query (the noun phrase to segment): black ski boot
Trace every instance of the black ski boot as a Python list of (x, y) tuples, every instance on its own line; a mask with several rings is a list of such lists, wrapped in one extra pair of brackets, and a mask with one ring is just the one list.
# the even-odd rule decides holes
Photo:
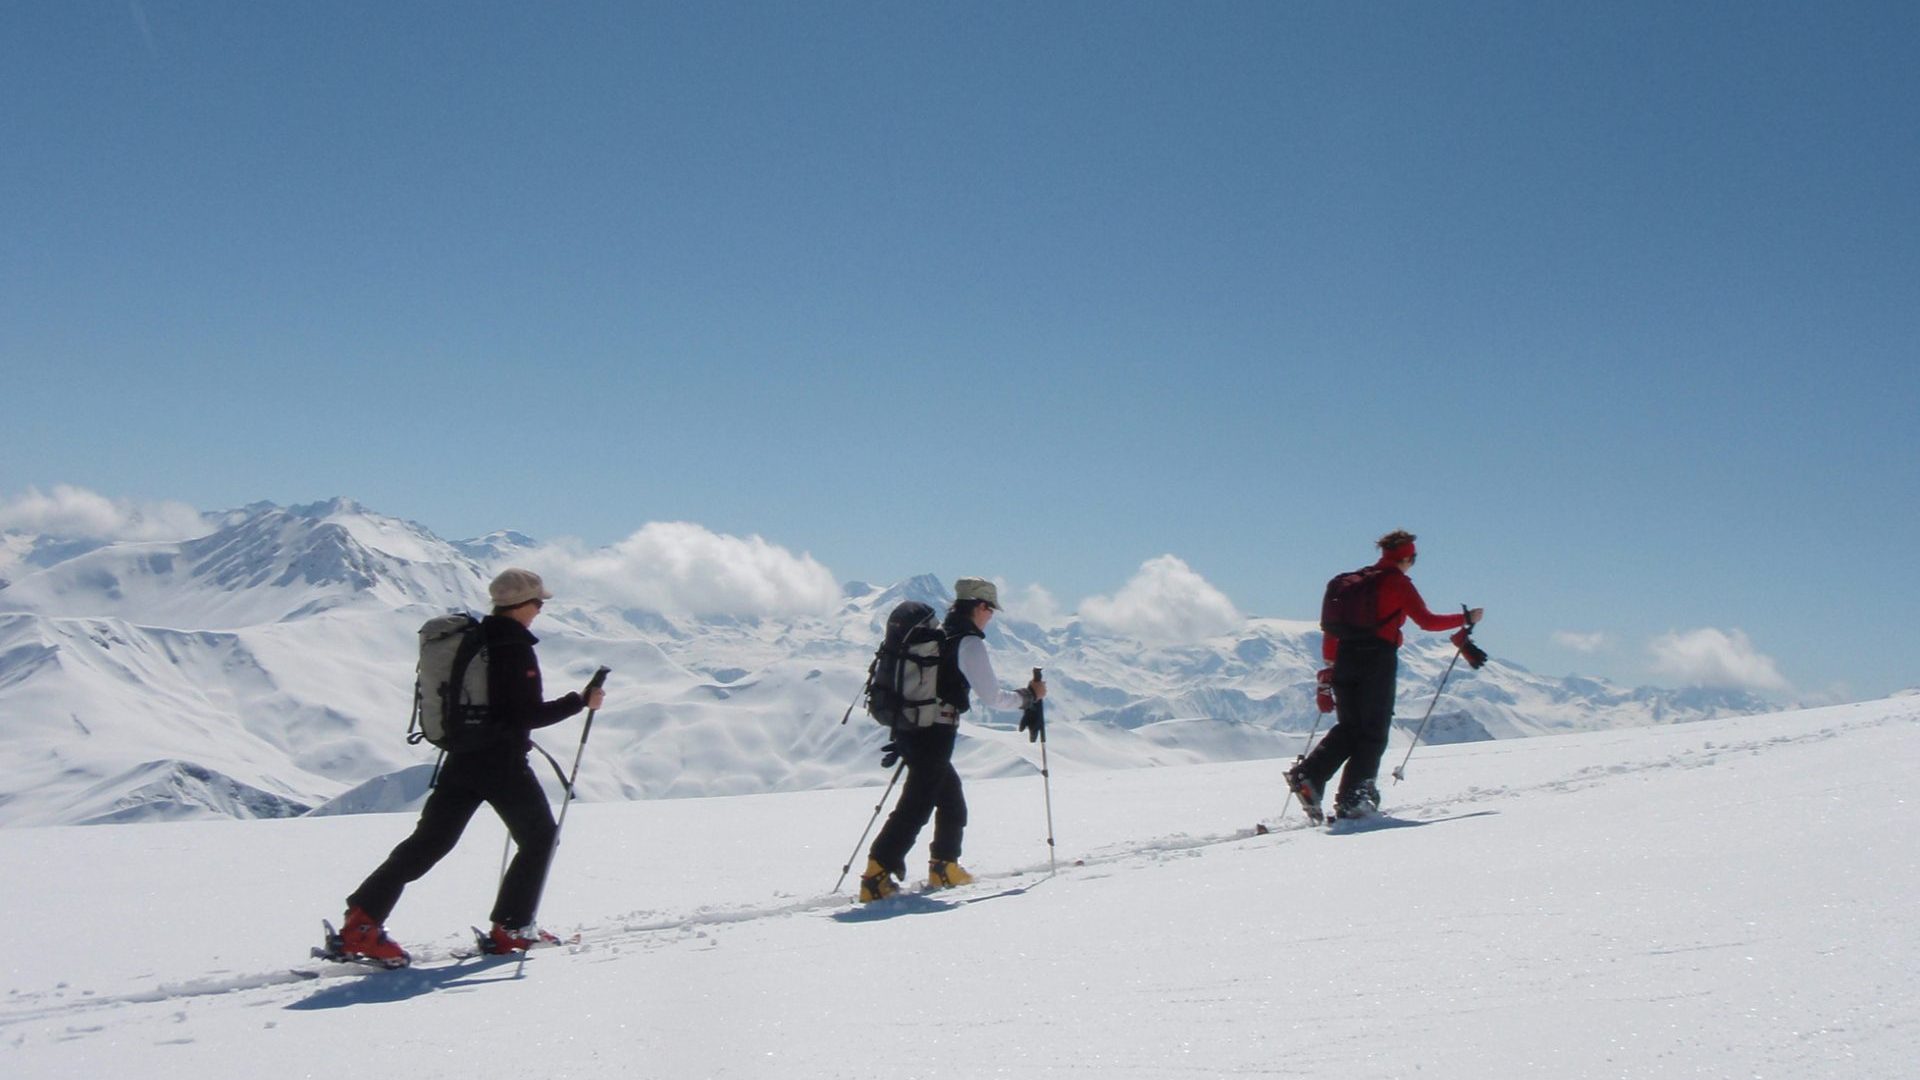
[(1370, 816), (1378, 812), (1380, 800), (1378, 788), (1373, 781), (1362, 781), (1352, 792), (1343, 792), (1337, 796), (1335, 804), (1334, 820), (1354, 820)]

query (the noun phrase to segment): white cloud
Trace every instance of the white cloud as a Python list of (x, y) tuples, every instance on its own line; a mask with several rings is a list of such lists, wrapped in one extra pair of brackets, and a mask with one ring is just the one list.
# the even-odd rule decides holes
[(1588, 654), (1598, 653), (1610, 646), (1610, 640), (1606, 634), (1599, 632), (1580, 632), (1563, 630), (1554, 632), (1552, 636), (1553, 641), (1565, 648), (1578, 652)]
[(1111, 597), (1098, 596), (1086, 598), (1080, 605), (1080, 618), (1090, 629), (1156, 644), (1190, 643), (1237, 630), (1245, 621), (1229, 599), (1179, 558), (1170, 554), (1149, 560)]
[(553, 579), (551, 589), (592, 596), (598, 602), (671, 614), (761, 616), (826, 613), (840, 600), (841, 588), (830, 571), (807, 554), (797, 555), (756, 535), (744, 538), (714, 532), (688, 522), (653, 522), (609, 547), (583, 552), (556, 545), (524, 556), (525, 563)]
[(1654, 669), (1658, 673), (1690, 685), (1773, 693), (1791, 691), (1791, 685), (1779, 672), (1773, 659), (1758, 651), (1743, 631), (1702, 628), (1681, 632), (1668, 632), (1649, 643)]
[(205, 535), (209, 530), (198, 510), (177, 502), (138, 503), (111, 499), (84, 488), (58, 484), (47, 494), (32, 486), (16, 498), (0, 498), (0, 532), (36, 533), (66, 539), (111, 540), (179, 540)]
[(1058, 626), (1066, 621), (1065, 615), (1058, 601), (1049, 590), (1038, 584), (1032, 584), (1017, 592), (1002, 587), (1000, 591), (1006, 599), (1005, 606), (1009, 617), (1047, 627)]

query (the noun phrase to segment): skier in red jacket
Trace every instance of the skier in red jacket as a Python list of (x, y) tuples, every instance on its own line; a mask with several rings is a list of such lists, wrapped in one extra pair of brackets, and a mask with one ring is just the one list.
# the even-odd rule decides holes
[(1372, 627), (1344, 638), (1331, 631), (1324, 635), (1323, 655), (1331, 664), (1337, 722), (1317, 747), (1284, 775), (1311, 820), (1322, 821), (1321, 798), (1326, 784), (1337, 770), (1342, 776), (1335, 800), (1335, 817), (1356, 817), (1378, 810), (1379, 796), (1375, 778), (1389, 739), (1396, 688), (1398, 649), (1403, 639), (1401, 628), (1408, 619), (1427, 631), (1445, 631), (1480, 622), (1484, 609), (1475, 608), (1461, 615), (1437, 615), (1430, 611), (1406, 573), (1416, 561), (1415, 535), (1399, 529), (1375, 541), (1382, 553), (1370, 573), (1377, 596)]

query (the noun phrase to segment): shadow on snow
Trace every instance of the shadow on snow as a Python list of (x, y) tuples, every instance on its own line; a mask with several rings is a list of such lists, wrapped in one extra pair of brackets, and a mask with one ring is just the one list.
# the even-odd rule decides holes
[(287, 1010), (306, 1011), (339, 1008), (355, 1005), (399, 1002), (437, 991), (478, 987), (523, 977), (521, 971), (478, 977), (510, 965), (518, 968), (523, 958), (518, 955), (472, 957), (450, 965), (400, 968), (389, 971), (372, 971), (317, 991), (303, 999), (285, 1006)]
[(952, 898), (940, 897), (926, 893), (904, 893), (846, 910), (835, 912), (829, 917), (838, 922), (852, 924), (882, 921), (898, 917), (947, 911), (971, 904), (1024, 894), (1039, 883), (1035, 882), (1027, 885), (1008, 888), (985, 894)]
[(1357, 819), (1347, 819), (1336, 821), (1328, 826), (1328, 831), (1333, 834), (1355, 833), (1393, 829), (1419, 827), (1440, 823), (1489, 816), (1497, 816), (1499, 811), (1483, 810), (1470, 813), (1422, 820), (1403, 819), (1380, 813)]

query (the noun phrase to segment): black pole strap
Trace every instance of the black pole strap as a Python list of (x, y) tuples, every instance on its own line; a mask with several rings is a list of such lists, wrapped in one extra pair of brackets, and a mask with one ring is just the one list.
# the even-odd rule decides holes
[(572, 783), (560, 763), (549, 753), (545, 749), (529, 740), (532, 748), (540, 753), (550, 764), (564, 792), (570, 796), (573, 788)]

